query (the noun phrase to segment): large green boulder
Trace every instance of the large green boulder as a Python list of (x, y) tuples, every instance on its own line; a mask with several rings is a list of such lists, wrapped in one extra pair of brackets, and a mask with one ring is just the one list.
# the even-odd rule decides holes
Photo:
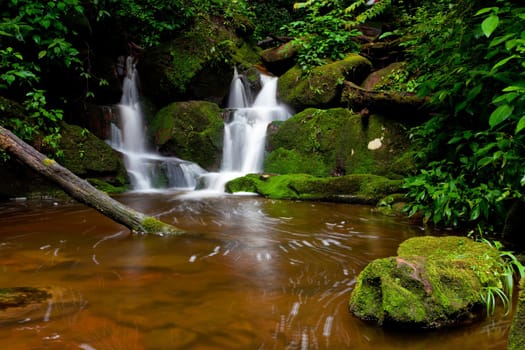
[(269, 175), (250, 174), (233, 180), (226, 184), (226, 191), (231, 193), (240, 192), (254, 192), (271, 199), (291, 199), (310, 200), (333, 201), (350, 203), (369, 204), (374, 204), (386, 195), (399, 192), (401, 188), (401, 180), (391, 180), (380, 176), (363, 174), (321, 178), (305, 174), (292, 174), (275, 176)]
[(335, 108), (324, 110), (309, 108), (297, 114), (283, 122), (276, 122), (270, 126), (267, 143), (269, 153), (265, 161), (264, 168), (266, 172), (279, 174), (298, 173), (306, 173), (318, 176), (353, 174), (373, 174), (385, 176), (392, 178), (402, 178), (413, 168), (411, 155), (405, 127), (401, 123), (384, 118), (380, 115), (362, 116), (344, 108)]
[(349, 80), (359, 85), (370, 71), (372, 66), (369, 60), (356, 54), (349, 54), (344, 59), (313, 68), (309, 74), (305, 74), (300, 67), (296, 65), (281, 76), (278, 81), (278, 94), (280, 99), (287, 104), (298, 110), (309, 107), (322, 107), (339, 105), (344, 80)]
[(149, 127), (149, 131), (154, 143), (162, 154), (175, 157), (194, 162), (209, 170), (215, 170), (219, 168), (222, 151), (223, 129), (223, 120), (221, 110), (217, 104), (204, 101), (186, 101), (184, 102), (175, 102), (161, 109), (154, 117)]
[(472, 322), (483, 317), (487, 313), (483, 296), (489, 288), (501, 288), (502, 262), (498, 251), (487, 244), (474, 241), (465, 237), (435, 237), (428, 236), (408, 239), (398, 247), (398, 256), (374, 260), (359, 274), (355, 287), (351, 295), (349, 307), (351, 312), (361, 319), (374, 322), (380, 325), (408, 328), (432, 329)]

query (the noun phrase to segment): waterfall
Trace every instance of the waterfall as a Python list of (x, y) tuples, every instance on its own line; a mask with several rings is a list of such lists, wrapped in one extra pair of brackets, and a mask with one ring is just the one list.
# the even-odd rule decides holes
[(194, 163), (174, 157), (164, 157), (152, 151), (148, 151), (144, 119), (139, 102), (138, 75), (133, 56), (129, 56), (126, 60), (126, 70), (123, 80), (122, 90), (123, 91), (119, 107), (119, 126), (111, 124), (111, 138), (109, 142), (112, 147), (123, 155), (124, 162), (133, 190), (145, 191), (160, 188), (175, 187), (194, 188), (199, 176), (206, 171)]
[(220, 173), (209, 173), (202, 176), (205, 188), (224, 193), (224, 185), (232, 179), (251, 173), (262, 173), (265, 153), (266, 135), (268, 125), (273, 121), (280, 120), (285, 120), (291, 116), (286, 107), (278, 103), (276, 96), (277, 86), (277, 78), (266, 75), (260, 75), (262, 89), (251, 103), (249, 90), (241, 75), (235, 70), (233, 79), (230, 87), (228, 108), (232, 113), (232, 117), (225, 123), (224, 128), (223, 155)]

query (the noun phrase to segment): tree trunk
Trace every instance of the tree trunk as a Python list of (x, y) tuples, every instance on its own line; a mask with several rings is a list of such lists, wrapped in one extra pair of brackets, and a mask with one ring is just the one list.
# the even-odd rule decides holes
[(355, 111), (366, 108), (373, 112), (382, 113), (387, 112), (390, 116), (394, 112), (398, 112), (399, 118), (403, 119), (418, 118), (424, 117), (428, 112), (428, 99), (418, 97), (413, 94), (400, 92), (379, 91), (367, 90), (349, 81), (345, 81), (342, 95), (341, 102), (346, 104)]
[(8, 130), (0, 126), (0, 148), (14, 156), (20, 161), (56, 184), (72, 197), (80, 202), (92, 207), (106, 216), (136, 232), (141, 233), (167, 234), (182, 233), (182, 231), (168, 224), (162, 222), (155, 218), (147, 216), (117, 201), (95, 188), (91, 184), (77, 176), (67, 169), (60, 165), (54, 160), (50, 159), (20, 139)]

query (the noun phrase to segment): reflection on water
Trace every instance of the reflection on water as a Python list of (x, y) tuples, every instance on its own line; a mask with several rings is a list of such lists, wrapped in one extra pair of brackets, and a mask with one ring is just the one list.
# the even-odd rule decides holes
[(358, 273), (373, 259), (394, 255), (398, 244), (409, 237), (432, 233), (402, 221), (373, 214), (370, 207), (329, 203), (277, 201), (253, 197), (178, 198), (178, 193), (126, 194), (116, 199), (188, 231), (187, 235), (176, 237), (136, 236), (93, 210), (77, 204), (66, 205), (49, 202), (18, 202), (0, 203), (0, 286), (50, 286), (64, 291), (44, 311), (5, 323), (0, 330), (0, 349), (355, 349), (404, 349), (486, 349), (503, 350), (511, 316), (498, 316), (483, 323), (461, 329), (426, 333), (400, 333), (365, 324), (348, 314), (347, 303)]

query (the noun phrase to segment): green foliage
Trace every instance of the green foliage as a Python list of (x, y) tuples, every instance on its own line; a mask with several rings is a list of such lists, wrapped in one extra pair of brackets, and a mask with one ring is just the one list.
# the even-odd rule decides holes
[(305, 11), (301, 19), (290, 23), (286, 28), (291, 36), (295, 37), (294, 43), (298, 50), (298, 62), (303, 70), (308, 72), (312, 67), (324, 64), (327, 59), (334, 60), (342, 59), (346, 53), (358, 51), (358, 45), (354, 38), (361, 34), (357, 26), (377, 16), (390, 6), (390, 0), (384, 0), (371, 7), (365, 7), (365, 0), (359, 0), (351, 1), (348, 7), (348, 1), (340, 0), (336, 1), (316, 0), (305, 1), (294, 4), (294, 9)]
[(522, 166), (525, 160), (525, 136), (523, 130), (525, 123), (525, 67), (523, 56), (525, 49), (523, 34), (525, 30), (525, 8), (514, 3), (501, 0), (491, 3), (492, 7), (485, 7), (488, 2), (454, 1), (441, 0), (429, 6), (421, 6), (414, 17), (405, 20), (411, 23), (408, 32), (411, 39), (405, 43), (411, 54), (410, 66), (412, 74), (418, 74), (419, 95), (431, 96), (438, 113), (424, 125), (412, 130), (412, 138), (420, 152), (418, 154), (420, 173), (408, 179), (405, 184), (412, 202), (406, 207), (410, 214), (422, 212), (427, 220), (437, 224), (454, 226), (480, 224), (484, 229), (500, 231), (509, 199), (523, 199), (523, 181), (525, 173)]
[(514, 287), (515, 275), (517, 274), (518, 280), (525, 276), (525, 267), (512, 252), (504, 250), (502, 244), (498, 241), (492, 241), (485, 239), (480, 240), (497, 250), (500, 256), (499, 267), (493, 270), (493, 272), (499, 281), (498, 286), (490, 285), (483, 286), (480, 292), (483, 301), (485, 302), (487, 310), (487, 314), (491, 315), (494, 313), (498, 298), (502, 302), (506, 315), (511, 311), (512, 302), (512, 298)]
[(3, 45), (0, 51), (0, 94), (16, 99), (23, 100), (28, 118), (22, 119), (16, 117), (0, 119), (0, 123), (12, 130), (25, 140), (33, 140), (39, 136), (43, 147), (53, 150), (59, 154), (57, 147), (60, 137), (57, 122), (62, 119), (63, 113), (60, 108), (49, 108), (45, 90), (42, 86), (42, 75), (57, 66), (62, 66), (68, 69), (83, 72), (83, 68), (78, 51), (69, 40), (76, 34), (65, 25), (66, 18), (75, 14), (81, 14), (83, 9), (78, 0), (66, 0), (43, 2), (37, 2), (25, 0), (11, 0), (6, 2), (0, 11), (0, 36)]

